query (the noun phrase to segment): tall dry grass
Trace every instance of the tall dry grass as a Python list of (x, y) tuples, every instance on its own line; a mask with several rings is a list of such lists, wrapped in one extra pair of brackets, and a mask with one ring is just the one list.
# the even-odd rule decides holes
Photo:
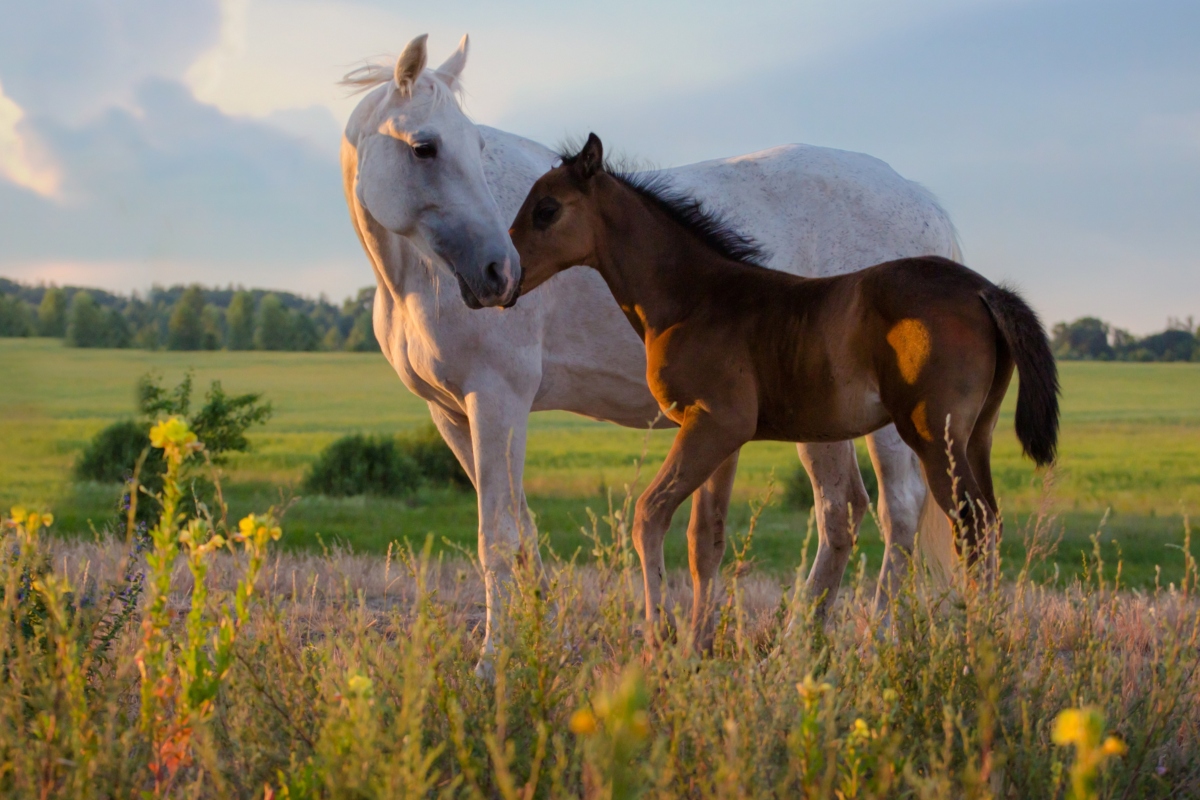
[[(0, 792), (12, 797), (424, 797), (517, 798), (604, 797), (1055, 798), (1070, 792), (1073, 750), (1052, 742), (1052, 723), (1063, 709), (1090, 707), (1128, 750), (1089, 774), (1102, 797), (1183, 797), (1200, 795), (1200, 615), (1194, 562), (1182, 584), (1139, 594), (1104, 581), (1098, 548), (1086, 580), (1062, 589), (1037, 585), (1026, 574), (990, 590), (971, 585), (944, 591), (914, 573), (886, 623), (872, 611), (873, 588), (860, 567), (850, 575), (824, 629), (817, 626), (799, 575), (791, 587), (754, 575), (749, 552), (740, 551), (728, 568), (714, 652), (697, 657), (686, 624), (654, 652), (647, 652), (641, 630), (641, 575), (627, 535), (628, 498), (591, 524), (592, 558), (587, 567), (549, 557), (544, 576), (518, 563), (489, 682), (474, 674), (483, 621), (483, 588), (472, 561), (396, 546), (386, 559), (333, 550), (317, 556), (270, 552), (248, 590), (248, 552), (211, 551), (199, 574), (182, 555), (169, 568), (160, 623), (148, 611), (146, 552), (138, 552), (137, 537), (68, 543), (15, 524), (5, 527), (0, 575)], [(194, 653), (196, 619), (207, 625), (197, 651), (215, 658), (228, 641), (232, 658), (205, 707), (170, 679)], [(691, 604), (685, 575), (671, 575), (667, 601), (681, 609)], [(147, 641), (164, 641), (164, 659), (147, 678)], [(142, 705), (151, 676), (159, 714), (147, 725)], [(196, 573), (204, 576), (204, 608), (193, 608)], [(1030, 533), (1031, 565), (1039, 557), (1043, 528)]]

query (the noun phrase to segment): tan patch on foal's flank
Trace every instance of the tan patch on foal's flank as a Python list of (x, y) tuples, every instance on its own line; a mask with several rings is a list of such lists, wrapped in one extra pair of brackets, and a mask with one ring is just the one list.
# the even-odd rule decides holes
[(922, 400), (917, 404), (912, 413), (910, 418), (919, 436), (926, 441), (933, 441), (933, 436), (928, 426), (926, 402)]
[(910, 385), (916, 382), (924, 365), (928, 360), (931, 350), (931, 338), (928, 328), (918, 319), (909, 318), (898, 321), (887, 334), (886, 340), (896, 353), (899, 370), (904, 381)]

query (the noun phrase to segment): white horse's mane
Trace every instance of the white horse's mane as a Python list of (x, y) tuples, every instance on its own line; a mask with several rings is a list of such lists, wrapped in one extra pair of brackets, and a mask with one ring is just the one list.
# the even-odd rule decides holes
[[(349, 72), (339, 81), (339, 85), (349, 88), (351, 96), (365, 92), (381, 85), (395, 82), (395, 59), (389, 62), (381, 60), (367, 63)], [(416, 81), (408, 81), (396, 87), (404, 96), (412, 98), (417, 82), (430, 86), (433, 95), (432, 100), (435, 105), (452, 98), (461, 110), (461, 98), (462, 86), (458, 78), (432, 69), (425, 69)]]

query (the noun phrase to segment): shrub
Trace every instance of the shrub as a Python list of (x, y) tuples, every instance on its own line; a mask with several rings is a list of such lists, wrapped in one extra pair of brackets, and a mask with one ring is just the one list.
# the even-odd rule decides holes
[(370, 495), (400, 497), (409, 495), (424, 485), (441, 488), (472, 489), (472, 483), (455, 456), (432, 423), (428, 424), (402, 437), (348, 435), (336, 441), (323, 451), (311, 468), (303, 484), (304, 491), (331, 496)]
[[(227, 395), (219, 381), (213, 381), (205, 397), (205, 404), (190, 415), (193, 380), (190, 371), (175, 389), (168, 390), (150, 373), (139, 380), (137, 393), (140, 418), (118, 421), (101, 430), (85, 448), (74, 468), (75, 478), (108, 483), (128, 481), (143, 450), (148, 452), (139, 474), (139, 482), (151, 495), (161, 491), (165, 465), (159, 450), (147, 448), (147, 438), (153, 422), (161, 416), (179, 416), (186, 419), (191, 429), (205, 441), (208, 457), (213, 463), (222, 464), (230, 452), (245, 452), (250, 447), (245, 432), (254, 425), (264, 423), (272, 412), (271, 404), (261, 402), (261, 394)], [(139, 506), (139, 517), (146, 520), (151, 510), (145, 506)], [(200, 493), (206, 493), (206, 481), (199, 480)]]
[[(785, 479), (783, 487), (783, 495), (782, 502), (785, 507), (800, 510), (807, 510), (813, 508), (815, 500), (812, 484), (805, 470), (801, 464), (797, 463), (796, 467)], [(872, 504), (877, 503), (878, 489), (878, 483), (873, 466), (869, 460), (864, 460), (859, 456), (859, 470), (868, 495)]]
[(396, 497), (411, 494), (421, 482), (420, 468), (413, 459), (400, 451), (394, 438), (369, 436), (355, 434), (342, 437), (324, 450), (313, 465), (303, 484), (305, 491), (332, 496), (374, 495)]
[[(99, 432), (86, 446), (75, 466), (75, 474), (78, 479), (109, 483), (123, 482), (127, 480), (140, 455), (147, 447), (150, 425), (146, 422), (127, 419), (113, 423)], [(141, 482), (151, 485), (150, 477), (162, 474), (161, 459), (149, 454), (141, 472)]]

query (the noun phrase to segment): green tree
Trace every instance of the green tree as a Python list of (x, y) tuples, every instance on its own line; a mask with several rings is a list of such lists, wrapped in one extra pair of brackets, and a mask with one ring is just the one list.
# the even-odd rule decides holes
[(327, 331), (322, 340), (321, 349), (325, 351), (338, 351), (343, 349), (344, 339), (337, 325), (333, 324)]
[(258, 349), (275, 351), (292, 349), (293, 326), (290, 312), (274, 293), (265, 295), (260, 302), (255, 337), (255, 343)]
[(60, 287), (50, 287), (44, 294), (38, 310), (38, 333), (42, 336), (62, 337), (66, 334), (68, 305), (66, 294)]
[(174, 306), (168, 324), (168, 334), (167, 347), (171, 350), (200, 350), (203, 346), (204, 329), (202, 317), (205, 303), (202, 289), (197, 284), (186, 288)]
[(363, 352), (379, 351), (380, 348), (375, 336), (373, 324), (374, 286), (360, 289), (355, 298), (346, 300), (342, 308), (342, 315), (354, 320), (346, 336), (344, 350)]
[(320, 343), (320, 334), (315, 322), (308, 314), (298, 311), (293, 314), (293, 325), (291, 349), (302, 351), (316, 351)]
[(1057, 358), (1069, 360), (1111, 360), (1114, 356), (1113, 348), (1109, 343), (1110, 326), (1098, 318), (1084, 317), (1069, 323), (1060, 323), (1053, 328), (1052, 349)]
[(106, 310), (104, 324), (104, 334), (105, 346), (115, 348), (127, 348), (131, 346), (133, 339), (130, 323), (120, 311), (114, 308)]
[(137, 347), (148, 350), (157, 350), (160, 345), (160, 331), (158, 321), (150, 321), (138, 328), (133, 340), (133, 344)]
[(227, 347), (231, 350), (249, 350), (254, 348), (255, 318), (254, 300), (251, 293), (246, 291), (238, 291), (233, 297), (226, 311)]
[(0, 336), (9, 337), (27, 337), (33, 334), (34, 330), (33, 321), (28, 304), (16, 296), (0, 295)]
[(209, 304), (204, 307), (202, 314), (202, 350), (220, 350), (225, 341), (225, 334), (224, 325), (225, 321), (223, 311), (213, 304)]
[(372, 316), (370, 312), (360, 312), (346, 338), (344, 347), (346, 351), (365, 352), (380, 351), (374, 332)]
[(65, 342), (68, 346), (90, 348), (108, 346), (108, 323), (105, 312), (95, 301), (88, 291), (78, 291), (72, 299), (68, 324), (66, 329)]

